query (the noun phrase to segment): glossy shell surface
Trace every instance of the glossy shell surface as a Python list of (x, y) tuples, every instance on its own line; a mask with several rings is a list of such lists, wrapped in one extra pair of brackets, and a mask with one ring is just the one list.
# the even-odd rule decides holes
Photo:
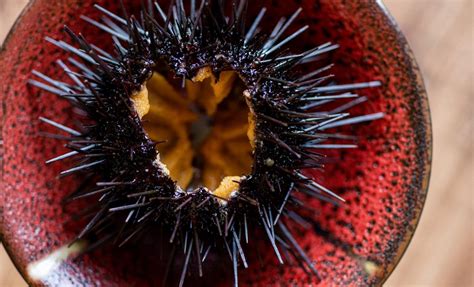
[[(420, 217), (427, 191), (431, 164), (431, 126), (427, 97), (417, 65), (403, 36), (380, 1), (302, 0), (298, 1), (258, 1), (259, 5), (268, 7), (265, 25), (271, 26), (282, 16), (288, 16), (299, 7), (305, 9), (297, 23), (310, 25), (309, 32), (297, 42), (303, 47), (330, 41), (340, 44), (341, 48), (333, 56), (338, 82), (379, 80), (384, 84), (380, 88), (361, 91), (370, 101), (357, 109), (359, 113), (385, 112), (384, 119), (346, 130), (360, 136), (359, 149), (329, 154), (334, 160), (328, 164), (325, 173), (314, 173), (324, 184), (344, 197), (348, 202), (338, 207), (314, 200), (309, 203), (318, 212), (313, 215), (318, 223), (306, 230), (295, 227), (297, 238), (321, 274), (322, 282), (307, 276), (298, 266), (278, 265), (268, 245), (258, 246), (259, 254), (250, 256), (250, 269), (240, 271), (240, 284), (244, 286), (297, 285), (380, 285), (388, 277), (406, 249)], [(32, 272), (32, 264), (50, 255), (74, 238), (81, 226), (61, 204), (62, 198), (78, 184), (74, 179), (58, 180), (56, 176), (65, 167), (60, 164), (46, 167), (44, 161), (64, 152), (61, 142), (38, 136), (38, 132), (47, 128), (39, 124), (38, 117), (43, 116), (65, 123), (71, 122), (68, 103), (26, 84), (33, 68), (51, 76), (63, 77), (53, 62), (58, 58), (66, 58), (63, 53), (45, 41), (44, 36), (67, 39), (61, 31), (64, 23), (82, 33), (93, 43), (105, 44), (108, 37), (78, 18), (82, 14), (95, 18), (100, 16), (91, 5), (98, 2), (113, 11), (119, 11), (118, 1), (36, 0), (30, 2), (13, 28), (0, 53), (0, 127), (3, 144), (0, 151), (2, 168), (0, 204), (1, 217), (0, 228), (4, 244), (17, 267), (27, 281), (33, 285), (66, 286), (160, 286), (164, 272), (166, 258), (161, 257), (156, 241), (119, 249), (105, 248), (77, 258), (71, 256), (38, 280)], [(217, 273), (220, 258), (212, 258), (206, 268), (204, 279), (188, 279), (188, 285), (229, 286), (233, 281), (231, 272)], [(124, 1), (131, 11), (137, 11), (139, 1)], [(251, 3), (250, 14), (255, 15), (257, 8)], [(257, 234), (251, 246), (260, 245)], [(246, 252), (255, 253), (250, 245)]]

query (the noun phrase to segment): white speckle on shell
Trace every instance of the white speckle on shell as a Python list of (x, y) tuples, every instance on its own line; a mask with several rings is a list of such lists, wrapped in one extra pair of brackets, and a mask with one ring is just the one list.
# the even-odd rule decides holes
[(274, 165), (274, 160), (270, 158), (267, 158), (265, 161), (265, 165), (270, 167)]

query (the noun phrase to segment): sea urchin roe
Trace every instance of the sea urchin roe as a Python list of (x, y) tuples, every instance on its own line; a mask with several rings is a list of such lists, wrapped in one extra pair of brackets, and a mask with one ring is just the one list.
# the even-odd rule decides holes
[(245, 87), (239, 78), (237, 73), (232, 71), (222, 71), (217, 78), (208, 66), (199, 70), (191, 80), (186, 80), (186, 84), (184, 89), (177, 88), (162, 74), (155, 72), (142, 90), (131, 97), (138, 115), (143, 119), (143, 126), (151, 139), (158, 142), (157, 149), (160, 155), (160, 161), (172, 177), (182, 189), (193, 188), (199, 185), (206, 187), (220, 198), (228, 199), (231, 195), (233, 190), (238, 190), (240, 177), (251, 172), (255, 120), (248, 103), (243, 95)]
[(255, 113), (250, 103), (250, 93), (246, 90), (244, 93), (245, 99), (249, 107), (250, 111), (248, 114), (248, 120), (249, 126), (247, 132), (247, 136), (250, 142), (252, 149), (255, 149), (255, 134), (256, 122)]
[(140, 118), (141, 118), (149, 112), (150, 107), (148, 94), (148, 90), (146, 86), (143, 86), (141, 90), (138, 92), (134, 93), (131, 97), (132, 100), (134, 104), (134, 107), (138, 114)]
[(226, 177), (221, 181), (219, 186), (213, 191), (213, 195), (214, 195), (221, 200), (223, 204), (227, 203), (225, 201), (233, 197), (233, 194), (237, 192), (239, 188), (239, 185), (241, 178), (236, 176), (230, 176)]

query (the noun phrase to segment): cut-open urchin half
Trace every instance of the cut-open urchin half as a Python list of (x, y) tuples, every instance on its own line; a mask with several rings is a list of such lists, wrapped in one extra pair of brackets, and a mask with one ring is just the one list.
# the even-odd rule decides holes
[(353, 92), (358, 89), (379, 86), (378, 82), (354, 83), (336, 83), (330, 73), (332, 65), (324, 62), (324, 55), (338, 48), (337, 44), (325, 43), (305, 51), (295, 52), (288, 48), (308, 27), (292, 27), (302, 9), (275, 23), (274, 30), (262, 31), (260, 24), (264, 18), (265, 8), (251, 21), (246, 18), (247, 1), (203, 1), (184, 4), (179, 0), (167, 8), (151, 2), (137, 16), (117, 15), (97, 5), (103, 16), (100, 21), (83, 16), (84, 20), (101, 29), (112, 37), (113, 48), (106, 52), (66, 27), (71, 43), (50, 39), (46, 40), (74, 55), (66, 61), (56, 61), (66, 76), (61, 80), (52, 79), (36, 71), (30, 83), (69, 101), (74, 107), (82, 124), (77, 128), (45, 118), (40, 119), (70, 135), (54, 136), (67, 141), (69, 152), (52, 159), (47, 163), (74, 158), (77, 163), (59, 175), (83, 174), (86, 183), (66, 200), (88, 198), (95, 213), (76, 239), (93, 238), (98, 244), (109, 240), (121, 246), (151, 228), (161, 228), (168, 241), (184, 249), (179, 285), (183, 284), (191, 262), (195, 263), (197, 274), (203, 275), (202, 265), (209, 253), (220, 249), (229, 256), (237, 284), (238, 266), (247, 267), (245, 244), (249, 239), (249, 234), (259, 228), (266, 237), (280, 263), (294, 258), (303, 268), (318, 277), (317, 270), (293, 236), (289, 226), (294, 222), (305, 225), (300, 212), (304, 206), (301, 194), (337, 204), (345, 200), (308, 175), (307, 170), (324, 168), (325, 149), (356, 148), (354, 137), (338, 133), (336, 127), (374, 120), (383, 117), (381, 113), (353, 116), (347, 111), (366, 100)]

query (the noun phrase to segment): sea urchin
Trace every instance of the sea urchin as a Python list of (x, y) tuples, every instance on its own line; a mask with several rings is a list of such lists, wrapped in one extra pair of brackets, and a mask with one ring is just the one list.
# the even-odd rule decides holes
[(148, 2), (138, 17), (129, 17), (123, 8), (123, 18), (97, 5), (103, 14), (102, 23), (83, 15), (83, 19), (111, 35), (114, 51), (104, 51), (66, 27), (73, 44), (46, 38), (50, 42), (74, 55), (68, 62), (56, 61), (70, 79), (59, 81), (35, 71), (36, 80), (29, 80), (31, 84), (68, 100), (82, 119), (81, 127), (74, 129), (51, 119), (40, 119), (69, 135), (49, 135), (66, 141), (70, 152), (51, 159), (47, 163), (74, 158), (78, 163), (59, 175), (85, 174), (83, 186), (66, 199), (70, 200), (88, 197), (95, 214), (76, 239), (91, 238), (100, 243), (110, 240), (122, 245), (149, 228), (160, 225), (170, 242), (184, 248), (184, 259), (179, 286), (183, 284), (191, 262), (196, 262), (199, 275), (203, 276), (202, 265), (211, 249), (223, 248), (231, 259), (236, 286), (238, 265), (248, 267), (243, 244), (255, 228), (261, 227), (281, 264), (287, 255), (297, 260), (307, 270), (318, 276), (313, 264), (294, 238), (288, 226), (289, 222), (302, 223), (299, 211), (304, 202), (297, 197), (299, 193), (336, 203), (344, 200), (306, 174), (307, 169), (323, 168), (324, 149), (356, 148), (353, 137), (325, 131), (336, 127), (374, 120), (383, 117), (381, 113), (351, 117), (347, 110), (367, 100), (351, 92), (360, 88), (377, 87), (379, 82), (337, 84), (328, 72), (333, 65), (321, 64), (325, 54), (337, 48), (336, 44), (326, 43), (300, 53), (292, 53), (285, 47), (306, 30), (307, 26), (288, 32), (301, 10), (278, 22), (269, 34), (259, 28), (266, 10), (262, 9), (250, 25), (246, 24), (247, 1), (206, 1), (185, 3), (177, 0), (166, 11), (157, 3)]

